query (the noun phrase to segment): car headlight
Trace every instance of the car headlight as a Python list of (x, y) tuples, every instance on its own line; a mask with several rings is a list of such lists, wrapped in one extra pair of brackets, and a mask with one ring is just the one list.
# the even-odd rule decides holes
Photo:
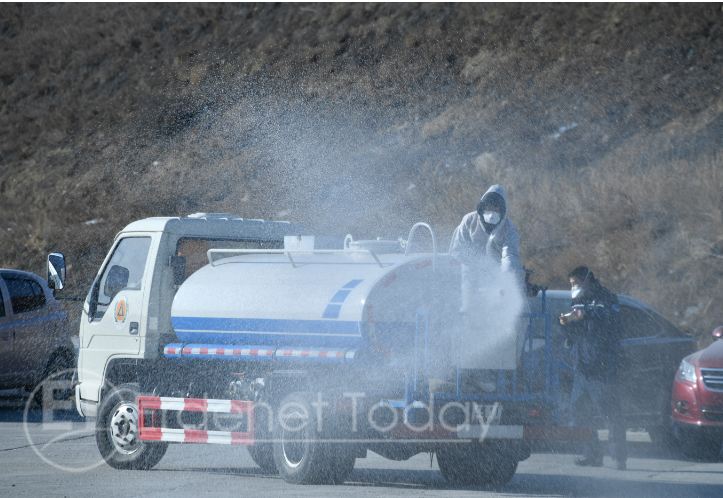
[(697, 379), (695, 368), (692, 364), (685, 360), (682, 360), (678, 370), (678, 377), (683, 380), (693, 383), (695, 383)]

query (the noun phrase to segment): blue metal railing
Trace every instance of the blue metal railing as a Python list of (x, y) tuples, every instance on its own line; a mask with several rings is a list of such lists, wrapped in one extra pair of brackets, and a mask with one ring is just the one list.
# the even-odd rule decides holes
[[(538, 402), (557, 405), (560, 394), (560, 369), (566, 366), (558, 361), (552, 335), (551, 318), (547, 311), (546, 292), (541, 290), (540, 311), (532, 311), (522, 316), (528, 321), (518, 368), (511, 370), (488, 370), (495, 381), (496, 390), (488, 393), (463, 392), (463, 369), (455, 368), (454, 393), (434, 393), (434, 401), (467, 401), (490, 402), (498, 401), (529, 402)], [(390, 406), (401, 408), (408, 406), (417, 401), (428, 403), (430, 399), (430, 392), (428, 383), (430, 359), (430, 318), (427, 310), (419, 309), (416, 314), (412, 361), (405, 376), (404, 398), (399, 400), (387, 400)], [(544, 344), (542, 348), (542, 356), (534, 347), (537, 329), (534, 325), (536, 320), (542, 320)], [(540, 374), (544, 374), (544, 387), (537, 389), (533, 382)]]

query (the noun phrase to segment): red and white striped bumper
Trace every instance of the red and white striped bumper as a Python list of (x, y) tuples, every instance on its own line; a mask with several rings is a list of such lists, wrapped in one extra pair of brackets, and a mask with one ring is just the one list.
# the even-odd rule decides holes
[[(144, 441), (159, 441), (183, 443), (225, 444), (246, 445), (254, 445), (254, 424), (253, 411), (254, 405), (252, 401), (189, 398), (178, 398), (147, 396), (138, 396), (136, 400), (139, 412), (139, 438)], [(246, 431), (224, 431), (158, 427), (155, 422), (164, 418), (158, 416), (161, 411), (217, 413), (230, 414), (246, 414)], [(151, 425), (145, 425), (150, 411), (150, 419)]]

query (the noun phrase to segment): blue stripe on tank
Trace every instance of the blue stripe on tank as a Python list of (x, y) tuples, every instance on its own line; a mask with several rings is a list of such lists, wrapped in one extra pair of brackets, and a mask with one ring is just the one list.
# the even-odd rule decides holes
[(325, 309), (322, 315), (322, 318), (329, 319), (335, 319), (339, 317), (341, 308), (341, 304), (329, 304)]
[(266, 346), (277, 345), (325, 347), (357, 347), (361, 339), (361, 324), (355, 321), (299, 320), (233, 318), (172, 317), (173, 328), (178, 340), (182, 342), (232, 344), (236, 343), (257, 344)]
[(352, 289), (344, 289), (336, 292), (334, 296), (332, 298), (330, 302), (331, 303), (335, 303), (339, 304), (343, 303), (350, 293)]
[(345, 284), (341, 289), (334, 294), (325, 309), (322, 315), (322, 318), (327, 319), (337, 319), (340, 314), (342, 306), (346, 299), (353, 289), (359, 285), (364, 280), (360, 279), (353, 279)]
[(359, 285), (363, 280), (361, 279), (354, 279), (352, 280), (343, 286), (343, 289), (352, 289)]
[(337, 335), (360, 336), (360, 324), (356, 321), (336, 321), (332, 322), (321, 320), (298, 320), (276, 319), (241, 318), (203, 317), (173, 317), (171, 322), (175, 331), (202, 332), (217, 332), (222, 333), (227, 332), (272, 334), (277, 333), (293, 335)]

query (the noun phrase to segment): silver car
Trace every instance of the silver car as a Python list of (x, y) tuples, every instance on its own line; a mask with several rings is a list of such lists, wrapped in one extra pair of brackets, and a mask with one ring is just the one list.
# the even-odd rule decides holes
[(75, 367), (75, 349), (67, 313), (60, 306), (46, 280), (30, 272), (7, 269), (0, 269), (0, 389), (22, 389), (30, 391), (49, 375)]

